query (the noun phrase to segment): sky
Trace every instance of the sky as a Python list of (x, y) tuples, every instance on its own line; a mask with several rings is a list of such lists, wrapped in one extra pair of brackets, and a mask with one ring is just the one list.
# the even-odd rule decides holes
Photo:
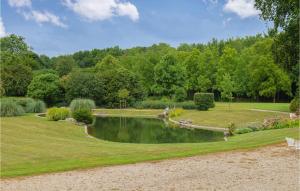
[(205, 43), (209, 41), (213, 38), (222, 39), (227, 39), (233, 37), (240, 37), (267, 32), (267, 24), (259, 19), (259, 11), (254, 8), (254, 0), (1, 0), (0, 37), (12, 34), (16, 34), (25, 37), (27, 43), (39, 54), (45, 54), (49, 56), (53, 56), (73, 53), (80, 50), (90, 50), (94, 48), (106, 48), (116, 46), (123, 48), (128, 48), (138, 46), (150, 46), (155, 43), (165, 42), (175, 47), (183, 43)]

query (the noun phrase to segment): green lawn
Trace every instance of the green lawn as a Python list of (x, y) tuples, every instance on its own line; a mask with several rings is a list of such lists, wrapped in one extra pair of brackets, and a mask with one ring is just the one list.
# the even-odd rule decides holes
[[(36, 117), (32, 115), (27, 116), (6, 118), (1, 118), (1, 177), (10, 177), (60, 171), (82, 168), (140, 162), (142, 161), (163, 159), (175, 157), (182, 157), (238, 149), (248, 149), (270, 144), (282, 142), (285, 136), (297, 138), (299, 132), (299, 128), (272, 130), (255, 132), (231, 137), (228, 142), (223, 142), (180, 144), (137, 144), (117, 143), (99, 140), (87, 137), (83, 128), (64, 121), (56, 122), (47, 121), (46, 119)], [(136, 114), (144, 114), (148, 112), (152, 114), (160, 113), (162, 110), (146, 111), (135, 110), (133, 111), (128, 110), (127, 113)], [(124, 110), (120, 111), (116, 110), (104, 110), (108, 113), (120, 113), (124, 114)], [(216, 107), (223, 107), (222, 104)]]
[[(254, 111), (250, 109), (259, 109), (277, 111), (283, 112), (288, 111), (289, 103), (230, 103), (230, 110), (228, 103), (217, 102), (215, 108), (213, 108), (208, 111), (186, 110), (184, 112), (181, 116), (175, 118), (175, 120), (182, 120), (180, 119), (191, 120), (195, 124), (202, 125), (220, 127), (226, 127), (231, 122), (235, 123), (239, 127), (247, 126), (246, 125), (251, 122), (263, 122), (263, 120), (267, 118), (278, 117), (287, 117), (290, 115), (287, 113), (262, 112)], [(126, 116), (134, 116), (138, 115), (147, 116), (156, 116), (164, 111), (162, 110), (149, 110), (127, 109), (96, 109), (94, 113), (99, 114), (119, 115)]]
[(284, 111), (288, 110), (288, 103), (274, 103), (276, 104), (270, 103), (230, 103), (230, 107), (228, 103), (217, 102), (215, 108), (209, 109), (209, 111), (186, 110), (183, 114), (175, 118), (175, 120), (185, 119), (186, 120), (191, 120), (195, 124), (210, 126), (221, 127), (227, 127), (229, 123), (234, 122), (238, 128), (239, 127), (247, 126), (246, 125), (251, 122), (257, 122), (261, 123), (264, 119), (268, 118), (277, 117), (287, 117), (290, 115), (287, 113), (265, 112), (253, 111), (250, 109), (259, 109), (277, 111)]

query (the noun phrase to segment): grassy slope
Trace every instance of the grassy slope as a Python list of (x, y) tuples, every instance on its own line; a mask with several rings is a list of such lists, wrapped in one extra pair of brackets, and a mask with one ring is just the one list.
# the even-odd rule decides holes
[(278, 116), (279, 117), (288, 117), (288, 114), (269, 112), (264, 112), (252, 111), (249, 109), (261, 109), (279, 111), (284, 111), (288, 110), (288, 104), (284, 103), (275, 104), (271, 103), (234, 103), (230, 104), (230, 110), (228, 103), (217, 102), (215, 108), (213, 108), (208, 111), (195, 111), (197, 110), (186, 111), (181, 115), (174, 119), (178, 120), (183, 119), (187, 119), (191, 120), (195, 124), (211, 126), (222, 127), (226, 127), (231, 122), (235, 123), (239, 127), (245, 126), (248, 122), (262, 122), (264, 119)]
[[(228, 142), (200, 143), (186, 144), (134, 144), (116, 143), (89, 138), (84, 134), (84, 129), (67, 122), (52, 122), (31, 115), (27, 116), (8, 118), (2, 118), (1, 123), (1, 177), (10, 177), (43, 173), (98, 166), (131, 163), (149, 160), (156, 160), (174, 157), (181, 157), (227, 150), (252, 148), (274, 143), (282, 142), (285, 136), (297, 138), (299, 132), (299, 128), (263, 131), (236, 136), (232, 137)], [(140, 110), (138, 114), (144, 114)], [(136, 111), (130, 113), (135, 114)]]

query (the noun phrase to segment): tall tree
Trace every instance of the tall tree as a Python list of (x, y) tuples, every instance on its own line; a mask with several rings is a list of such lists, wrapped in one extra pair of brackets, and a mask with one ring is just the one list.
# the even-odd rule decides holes
[(220, 82), (220, 86), (219, 90), (221, 91), (221, 97), (224, 101), (228, 101), (229, 108), (230, 110), (230, 102), (232, 101), (233, 97), (234, 87), (234, 83), (231, 79), (231, 76), (227, 73), (225, 73), (223, 77), (221, 84)]
[(176, 89), (180, 87), (184, 87), (185, 83), (185, 68), (179, 63), (177, 63), (177, 61), (174, 55), (170, 53), (163, 57), (159, 63), (155, 66), (154, 71), (154, 75), (155, 83), (156, 83), (152, 88), (153, 92), (157, 95), (162, 96), (168, 96), (171, 98), (174, 94)]
[[(299, 80), (299, 0), (255, 0), (255, 7), (261, 11), (260, 15), (263, 20), (270, 21), (274, 22), (274, 29), (272, 35), (275, 40), (273, 47), (275, 59), (275, 61), (279, 64), (289, 73), (292, 78), (294, 86), (293, 87), (293, 91), (297, 90), (296, 89), (296, 85)], [(283, 29), (283, 31), (278, 33), (278, 29)]]

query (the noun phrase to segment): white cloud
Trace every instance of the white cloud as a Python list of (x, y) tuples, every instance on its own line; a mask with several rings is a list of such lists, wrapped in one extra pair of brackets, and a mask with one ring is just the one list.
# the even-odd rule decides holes
[(254, 0), (228, 0), (225, 5), (223, 9), (223, 10), (227, 12), (231, 12), (236, 14), (242, 18), (252, 17), (253, 16), (257, 16), (260, 12), (259, 10), (255, 9), (254, 4)]
[(76, 13), (90, 21), (99, 21), (109, 19), (114, 16), (128, 16), (131, 20), (136, 21), (139, 19), (139, 14), (137, 8), (132, 3), (128, 2), (122, 2), (119, 0), (63, 0), (63, 4), (72, 10)]
[(7, 35), (5, 29), (1, 16), (0, 19), (0, 37), (3, 37)]
[(26, 20), (33, 20), (37, 22), (38, 23), (50, 23), (57, 26), (65, 28), (68, 26), (64, 24), (59, 17), (47, 11), (40, 11), (32, 10), (29, 12), (23, 12), (23, 14)]
[(12, 7), (30, 7), (31, 5), (31, 0), (8, 0), (8, 4)]

